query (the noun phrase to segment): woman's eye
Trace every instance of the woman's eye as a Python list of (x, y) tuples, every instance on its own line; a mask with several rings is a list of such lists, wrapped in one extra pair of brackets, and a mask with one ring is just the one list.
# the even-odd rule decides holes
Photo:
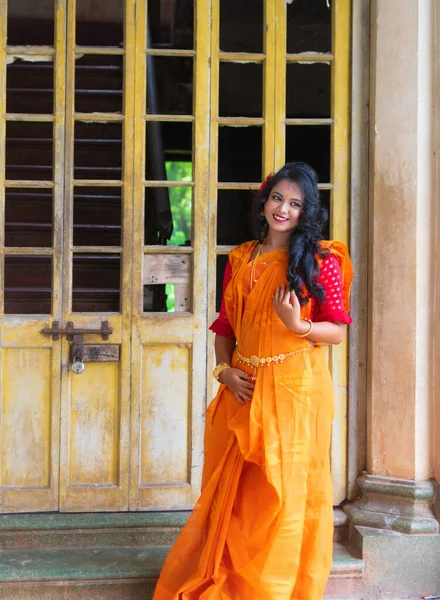
[(280, 197), (279, 197), (275, 195), (273, 195), (272, 198), (277, 201), (280, 201)]

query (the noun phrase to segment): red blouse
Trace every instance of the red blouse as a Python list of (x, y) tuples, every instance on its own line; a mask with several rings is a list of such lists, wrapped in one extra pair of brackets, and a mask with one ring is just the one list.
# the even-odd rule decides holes
[[(311, 320), (315, 322), (320, 322), (324, 321), (335, 322), (346, 324), (350, 324), (352, 321), (345, 309), (342, 292), (342, 273), (337, 259), (334, 255), (330, 254), (321, 261), (320, 275), (317, 282), (322, 285), (325, 291), (325, 300), (323, 303), (315, 298), (311, 298)], [(219, 316), (212, 324), (209, 329), (218, 335), (228, 337), (234, 340), (235, 336), (226, 314), (224, 302), (224, 292), (232, 277), (232, 268), (229, 260), (226, 266), (224, 275), (222, 301)]]

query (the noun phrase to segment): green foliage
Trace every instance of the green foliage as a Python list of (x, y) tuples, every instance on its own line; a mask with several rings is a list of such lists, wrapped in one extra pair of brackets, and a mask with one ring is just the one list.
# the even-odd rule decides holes
[[(169, 192), (170, 204), (173, 221), (173, 232), (168, 244), (178, 246), (189, 245), (191, 242), (192, 218), (192, 187), (170, 187)], [(168, 181), (192, 181), (192, 162), (183, 162), (167, 161), (165, 164)], [(166, 284), (165, 288), (167, 312), (175, 312), (175, 301), (174, 284)]]
[(167, 312), (175, 312), (175, 297), (174, 284), (165, 284), (165, 291), (167, 299), (166, 300)]
[[(169, 187), (169, 193), (170, 203), (173, 222), (173, 232), (169, 242), (170, 245), (176, 245), (180, 246), (190, 244), (191, 240), (192, 216), (192, 188), (188, 187)], [(192, 162), (180, 162), (168, 161), (165, 163), (167, 176), (167, 180), (172, 181), (192, 181)]]

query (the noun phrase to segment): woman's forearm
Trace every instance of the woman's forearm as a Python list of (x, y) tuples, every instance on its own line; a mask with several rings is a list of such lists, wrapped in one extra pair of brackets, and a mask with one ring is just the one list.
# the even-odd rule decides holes
[[(341, 343), (345, 336), (346, 325), (333, 322), (322, 321), (324, 322), (314, 322), (310, 334), (306, 336), (309, 340), (322, 344), (332, 344), (336, 345)], [(307, 321), (301, 321), (301, 331), (298, 327), (294, 333), (299, 334), (305, 334), (309, 329), (311, 324)]]
[(230, 364), (232, 359), (232, 354), (236, 344), (235, 339), (232, 339), (226, 336), (221, 336), (216, 334), (214, 343), (216, 359), (216, 364), (226, 363)]

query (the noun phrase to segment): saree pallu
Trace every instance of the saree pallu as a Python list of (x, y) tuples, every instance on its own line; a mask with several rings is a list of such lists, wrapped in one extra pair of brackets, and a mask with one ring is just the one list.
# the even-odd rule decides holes
[[(259, 258), (256, 284), (250, 289), (250, 261), (256, 242), (248, 242), (231, 252), (232, 278), (225, 292), (225, 304), (228, 317), (236, 335), (238, 352), (246, 357), (266, 357), (298, 351), (281, 362), (271, 362), (257, 368), (252, 402), (241, 405), (223, 384), (206, 412), (205, 460), (201, 495), (187, 523), (167, 558), (156, 588), (153, 600), (318, 600), (322, 598), (332, 562), (333, 504), (329, 449), (334, 408), (332, 383), (322, 348), (296, 336), (286, 328), (274, 311), (272, 298), (276, 287), (286, 280), (287, 252), (282, 250), (270, 252)], [(345, 246), (336, 242), (326, 244), (338, 258), (343, 272), (347, 306), (352, 267)], [(231, 365), (253, 374), (253, 367), (239, 363), (236, 348)], [(302, 308), (302, 318), (308, 318), (309, 303)]]

